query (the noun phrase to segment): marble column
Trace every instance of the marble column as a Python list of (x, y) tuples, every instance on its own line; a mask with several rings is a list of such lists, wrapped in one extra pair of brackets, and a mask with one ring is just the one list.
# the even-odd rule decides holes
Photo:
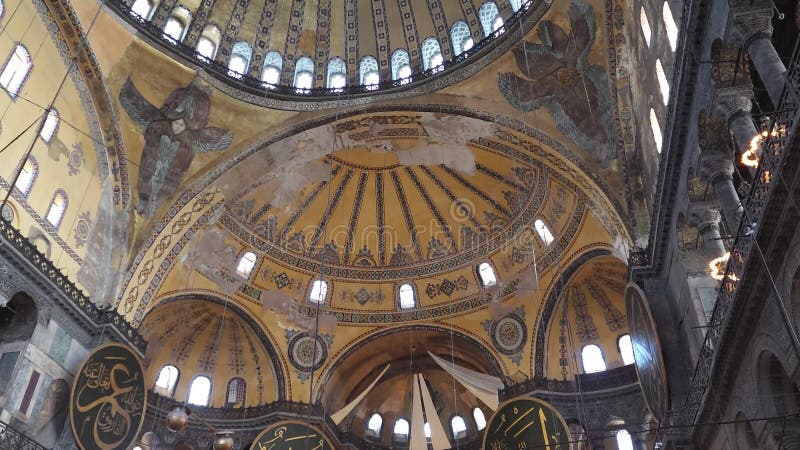
[(726, 226), (730, 233), (735, 234), (737, 231), (744, 211), (740, 199), (733, 182), (733, 173), (734, 169), (733, 164), (729, 155), (721, 154), (710, 154), (702, 159), (702, 171), (714, 189), (718, 203), (725, 221)]
[(709, 208), (698, 209), (692, 212), (692, 221), (697, 228), (703, 238), (707, 255), (712, 259), (723, 256), (726, 252), (724, 244), (721, 239), (719, 223), (721, 218), (720, 214), (717, 210)]
[(752, 87), (748, 86), (742, 86), (737, 88), (715, 89), (714, 105), (715, 113), (724, 120), (734, 137), (737, 153), (740, 154), (748, 150), (752, 141), (759, 133), (752, 119), (751, 113), (752, 105), (751, 99), (753, 95)]
[(739, 46), (746, 50), (761, 79), (767, 90), (770, 98), (777, 109), (786, 81), (786, 68), (777, 53), (771, 41), (772, 28), (773, 4), (771, 0), (729, 0), (730, 11), (726, 31), (726, 40), (729, 45)]

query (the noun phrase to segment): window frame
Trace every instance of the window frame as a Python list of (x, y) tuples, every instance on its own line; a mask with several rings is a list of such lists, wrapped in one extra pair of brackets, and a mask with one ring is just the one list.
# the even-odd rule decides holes
[(648, 48), (651, 46), (653, 30), (652, 31), (652, 26), (649, 20), (649, 17), (645, 8), (643, 4), (642, 6), (641, 4), (639, 21), (641, 30), (647, 46)]
[[(475, 421), (476, 429), (479, 431), (483, 430), (487, 425), (486, 416), (480, 407), (477, 406), (472, 409), (473, 420)], [(475, 414), (480, 412), (480, 416), (482, 421), (482, 426)]]
[[(59, 128), (60, 122), (60, 115), (58, 111), (55, 107), (51, 107), (47, 114), (44, 118), (44, 122), (40, 130), (39, 137), (47, 144), (49, 144), (55, 136)], [(55, 122), (50, 130), (46, 129), (52, 117)], [(47, 131), (47, 135), (43, 134)]]
[[(365, 434), (369, 437), (375, 438), (379, 439), (381, 434), (382, 429), (384, 420), (382, 415), (376, 412), (369, 417), (366, 423), (365, 430)], [(370, 427), (370, 423), (376, 416), (380, 421), (376, 430)]]
[[(497, 273), (493, 265), (488, 261), (481, 261), (476, 267), (476, 273), (481, 286), (485, 288), (489, 287), (496, 286), (499, 280), (498, 281)], [(490, 284), (485, 280), (482, 274), (482, 268), (487, 267), (491, 273), (492, 279)]]
[[(242, 252), (237, 260), (235, 271), (237, 275), (247, 280), (251, 279), (259, 260), (258, 257), (253, 250), (246, 249)], [(240, 269), (242, 263), (246, 256), (252, 255), (253, 257), (252, 265), (246, 273), (241, 272)]]
[(663, 143), (664, 137), (662, 128), (655, 109), (651, 107), (649, 114), (649, 120), (652, 134), (656, 147), (657, 153), (661, 154), (663, 147)]
[[(396, 418), (392, 427), (392, 442), (409, 442), (410, 440), (411, 425), (409, 420), (402, 416)], [(398, 425), (402, 421), (405, 425), (406, 429), (406, 433), (397, 433), (396, 429)]]
[(664, 23), (667, 40), (672, 51), (675, 52), (677, 48), (677, 41), (679, 34), (679, 29), (668, 1), (665, 0), (662, 7), (662, 19)]
[[(452, 439), (457, 440), (465, 439), (467, 437), (469, 428), (467, 421), (465, 418), (455, 413), (450, 419), (449, 423), (451, 434)], [(455, 430), (454, 422), (456, 419), (460, 420), (464, 427), (464, 429), (457, 432)]]
[[(278, 86), (281, 81), (283, 66), (283, 56), (278, 52), (273, 50), (266, 53), (264, 57), (264, 62), (262, 63), (261, 74), (260, 78), (263, 84), (267, 88), (272, 89)], [(274, 83), (265, 79), (268, 69), (274, 69), (275, 73), (277, 73), (277, 78)]]
[(665, 72), (660, 58), (656, 58), (655, 69), (656, 77), (663, 103), (665, 106), (669, 103), (671, 87), (669, 81)]
[(25, 45), (20, 42), (16, 41), (5, 61), (0, 72), (0, 80), (4, 76), (11, 63), (13, 58), (17, 56), (17, 50), (22, 50), (26, 56), (22, 60), (24, 67), (24, 74), (20, 77), (16, 77), (19, 68), (12, 72), (7, 84), (0, 83), (0, 87), (15, 101), (32, 71), (33, 64), (30, 52)]
[[(199, 374), (193, 377), (191, 382), (190, 382), (186, 392), (186, 403), (190, 405), (205, 407), (211, 406), (212, 399), (213, 385), (211, 378), (203, 374)], [(199, 378), (203, 378), (208, 380), (208, 386), (209, 386), (207, 399), (206, 404), (201, 404), (195, 403), (190, 400), (192, 394), (192, 390), (195, 383)]]
[[(536, 234), (543, 243), (548, 246), (555, 242), (556, 239), (555, 236), (548, 225), (543, 218), (539, 217), (534, 222), (533, 227)], [(541, 223), (546, 233), (546, 235), (541, 231), (539, 229), (537, 223)]]
[[(635, 364), (635, 356), (633, 350), (633, 346), (631, 338), (629, 333), (624, 333), (617, 338), (617, 348), (619, 352), (621, 360), (622, 360), (624, 365)], [(630, 354), (631, 362), (626, 362), (625, 353), (622, 349), (621, 342), (627, 336), (630, 347)]]
[[(166, 394), (160, 394), (167, 397), (174, 398), (175, 392), (181, 376), (180, 369), (176, 366), (172, 364), (164, 364), (158, 372), (156, 379), (153, 385), (153, 392), (159, 392), (159, 389), (163, 389)], [(163, 371), (169, 367), (174, 368), (176, 373), (174, 381), (170, 387), (163, 388), (157, 385)]]
[[(310, 303), (322, 305), (326, 304), (328, 298), (330, 287), (327, 281), (321, 278), (317, 278), (312, 281), (310, 285), (307, 298)], [(319, 290), (321, 294), (321, 299), (318, 295), (316, 300), (313, 295), (318, 285), (321, 286)]]
[[(53, 195), (49, 204), (47, 212), (45, 216), (45, 220), (57, 231), (62, 223), (67, 210), (69, 204), (69, 200), (66, 192), (62, 189), (57, 189)], [(58, 219), (55, 224), (50, 218), (50, 215), (55, 204), (55, 199), (60, 196), (63, 200), (63, 207), (60, 212)]]
[[(38, 176), (39, 171), (39, 167), (38, 162), (33, 155), (29, 155), (28, 157), (22, 165), (17, 168), (20, 174), (15, 182), (14, 187), (16, 189), (22, 194), (23, 198), (28, 198), (34, 184)], [(31, 165), (31, 174), (27, 185), (25, 190), (23, 191), (18, 184), (20, 180), (22, 172), (28, 163), (32, 164)]]
[[(402, 282), (396, 291), (397, 295), (397, 305), (400, 310), (410, 310), (418, 307), (418, 303), (417, 292), (416, 288), (413, 283), (409, 282)], [(410, 287), (413, 302), (413, 306), (403, 306), (403, 300), (402, 291), (405, 286)]]
[[(232, 405), (237, 403), (241, 403), (241, 407), (245, 407), (246, 398), (247, 394), (247, 385), (246, 380), (242, 377), (237, 376), (230, 379), (227, 384), (226, 389), (225, 403), (226, 407), (232, 407)], [(241, 392), (241, 400), (235, 399), (231, 402), (231, 389), (234, 382), (240, 383), (242, 384), (241, 388), (237, 386), (235, 387), (236, 391), (237, 397), (240, 390)]]
[[(608, 370), (608, 364), (605, 355), (601, 346), (596, 344), (585, 344), (581, 349), (581, 367), (584, 374), (600, 373)], [(586, 359), (585, 355), (586, 349), (591, 347), (595, 348), (599, 351), (600, 360), (603, 365), (603, 370), (593, 370), (589, 371), (586, 367)]]
[[(136, 0), (131, 3), (130, 9), (130, 13), (131, 13), (138, 17), (142, 18), (143, 20), (150, 21), (155, 10), (156, 3), (149, 0)], [(138, 12), (134, 11), (134, 6), (140, 1), (148, 5), (148, 10), (145, 16), (139, 15)]]
[[(296, 60), (294, 75), (292, 86), (297, 93), (306, 94), (310, 92), (314, 87), (314, 65), (313, 60), (306, 56), (302, 56)], [(308, 76), (309, 83), (308, 87), (298, 85), (301, 76)]]

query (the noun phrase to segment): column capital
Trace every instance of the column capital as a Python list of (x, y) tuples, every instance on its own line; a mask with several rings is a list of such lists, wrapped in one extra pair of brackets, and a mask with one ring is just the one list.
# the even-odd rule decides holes
[(749, 115), (752, 109), (752, 99), (754, 95), (753, 90), (751, 85), (741, 85), (732, 87), (716, 88), (714, 91), (712, 101), (713, 109), (714, 113), (728, 122), (737, 115), (743, 113)]
[(701, 234), (709, 230), (709, 229), (719, 231), (719, 226), (721, 219), (721, 215), (718, 209), (704, 207), (700, 207), (691, 211), (690, 218), (690, 224), (697, 227), (698, 230)]
[(764, 35), (771, 36), (773, 29), (771, 20), (773, 15), (773, 4), (771, 0), (729, 0), (729, 8), (730, 8), (726, 30), (725, 39), (727, 44), (733, 46), (744, 47), (755, 37), (759, 35)]
[(706, 152), (700, 156), (702, 174), (713, 183), (717, 178), (722, 177), (730, 178), (734, 172), (734, 165), (730, 156), (719, 152)]

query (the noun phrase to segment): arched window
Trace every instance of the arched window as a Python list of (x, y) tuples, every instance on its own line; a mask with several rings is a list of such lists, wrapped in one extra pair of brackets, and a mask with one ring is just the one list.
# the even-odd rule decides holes
[(68, 205), (68, 199), (66, 193), (62, 190), (59, 189), (54, 195), (46, 216), (47, 221), (56, 229), (58, 229)]
[(406, 419), (400, 418), (395, 421), (393, 432), (395, 441), (396, 440), (404, 441), (408, 439), (409, 435), (410, 428), (409, 423)]
[(154, 387), (154, 391), (161, 395), (171, 397), (174, 395), (174, 391), (178, 381), (179, 373), (178, 369), (174, 366), (170, 365), (166, 365), (160, 370)]
[(426, 438), (426, 439), (430, 440), (432, 435), (430, 424), (429, 422), (425, 422), (423, 426), (423, 429), (424, 435)]
[(497, 282), (496, 276), (492, 267), (489, 263), (483, 262), (478, 265), (477, 270), (479, 276), (484, 287), (494, 286)]
[(584, 371), (586, 373), (591, 373), (606, 371), (606, 366), (602, 351), (599, 346), (592, 344), (583, 347), (581, 354)]
[(512, 9), (515, 13), (517, 11), (521, 8), (523, 1), (524, 0), (510, 0), (510, 2)]
[(135, 14), (145, 20), (150, 20), (153, 9), (153, 3), (149, 0), (136, 0), (131, 7), (131, 12)]
[(467, 429), (465, 420), (461, 416), (455, 415), (451, 420), (451, 425), (453, 437), (456, 439), (460, 439), (461, 438), (466, 437), (466, 431)]
[(432, 69), (438, 71), (443, 62), (443, 60), (439, 43), (435, 38), (429, 36), (423, 43), (421, 47), (421, 52), (423, 63), (424, 70)]
[(239, 275), (243, 277), (248, 278), (256, 264), (257, 259), (256, 255), (252, 252), (248, 251), (242, 255), (236, 267), (236, 271)]
[(479, 431), (485, 428), (486, 424), (486, 420), (484, 414), (480, 408), (476, 407), (473, 410), (473, 417), (475, 421), (476, 425), (476, 426)]
[(298, 59), (295, 66), (294, 85), (298, 92), (303, 93), (307, 93), (313, 86), (313, 76), (314, 66), (313, 61), (309, 58), (304, 56)]
[(185, 35), (187, 27), (187, 24), (191, 22), (191, 15), (189, 11), (182, 7), (178, 7), (173, 10), (171, 15), (166, 22), (163, 32), (168, 37), (175, 41), (182, 41)]
[(455, 55), (459, 55), (464, 52), (472, 48), (474, 43), (471, 34), (470, 30), (466, 22), (460, 20), (455, 22), (451, 29), (451, 37), (454, 53)]
[(313, 303), (324, 303), (327, 295), (328, 286), (326, 282), (322, 280), (315, 280), (312, 285), (309, 297), (309, 301)]
[(359, 63), (359, 74), (360, 84), (368, 87), (368, 89), (377, 89), (379, 81), (378, 62), (373, 56), (364, 56)]
[(21, 168), (19, 175), (15, 183), (15, 186), (25, 198), (27, 197), (38, 174), (38, 162), (30, 155)]
[(401, 309), (405, 309), (414, 308), (416, 305), (415, 295), (414, 288), (409, 284), (402, 284), (399, 289), (399, 303)]
[(677, 47), (678, 29), (675, 21), (670, 7), (666, 0), (663, 5), (663, 9), (662, 14), (668, 40), (672, 51), (675, 51)]
[(650, 25), (648, 17), (645, 10), (643, 5), (640, 10), (640, 24), (645, 41), (649, 48), (651, 40), (652, 33), (652, 29)]
[(59, 113), (55, 108), (51, 108), (45, 119), (42, 127), (40, 133), (40, 137), (47, 143), (49, 143), (54, 135), (58, 127), (60, 120)]
[(663, 137), (659, 121), (655, 110), (651, 108), (650, 111), (650, 123), (653, 136), (656, 146), (658, 153), (662, 152)]
[(246, 393), (246, 383), (244, 379), (240, 377), (235, 377), (230, 380), (228, 384), (226, 400), (226, 407), (243, 407)]
[(231, 52), (231, 56), (228, 63), (228, 74), (237, 78), (241, 78), (248, 71), (252, 50), (248, 43), (241, 41), (234, 43)]
[(210, 401), (211, 387), (210, 379), (202, 375), (194, 378), (189, 388), (187, 399), (188, 403), (201, 406), (208, 406)]
[(486, 37), (490, 36), (493, 32), (502, 27), (503, 23), (502, 19), (499, 15), (499, 11), (495, 3), (491, 1), (487, 1), (479, 8), (479, 16), (484, 34)]
[(346, 83), (346, 64), (341, 58), (333, 58), (328, 62), (327, 69), (327, 87), (330, 89), (341, 89), (345, 87)]
[(537, 219), (534, 223), (534, 227), (537, 233), (541, 239), (546, 245), (550, 245), (554, 241), (554, 237), (553, 235), (547, 226), (541, 219)]
[(0, 75), (0, 84), (9, 94), (12, 98), (16, 97), (22, 85), (28, 76), (32, 66), (32, 62), (28, 51), (22, 44), (17, 44), (8, 59)]
[(629, 334), (623, 334), (618, 340), (618, 348), (624, 364), (627, 365), (635, 363), (635, 360), (632, 346), (631, 339)]
[(207, 25), (203, 31), (198, 41), (196, 48), (197, 53), (208, 59), (212, 60), (215, 58), (218, 45), (220, 41), (220, 31), (215, 25)]
[(668, 81), (662, 65), (660, 59), (656, 59), (656, 73), (659, 86), (662, 98), (664, 105), (667, 105), (669, 100), (670, 90), (669, 82)]
[(633, 450), (633, 445), (631, 437), (627, 430), (621, 429), (622, 430), (617, 430), (615, 434), (617, 447), (618, 450)]
[(368, 432), (374, 433), (374, 436), (379, 436), (382, 425), (383, 420), (381, 414), (374, 413), (370, 418), (367, 424), (367, 428)]
[(412, 72), (409, 55), (405, 49), (397, 49), (392, 54), (391, 58), (392, 80), (405, 79), (411, 76)]
[(262, 81), (266, 82), (269, 88), (273, 88), (279, 84), (282, 68), (282, 59), (281, 54), (275, 51), (271, 51), (265, 55), (262, 73)]

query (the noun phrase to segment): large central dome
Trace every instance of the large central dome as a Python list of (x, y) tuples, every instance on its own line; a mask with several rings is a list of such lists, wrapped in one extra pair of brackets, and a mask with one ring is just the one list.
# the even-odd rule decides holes
[(378, 90), (407, 87), (450, 70), (474, 55), (484, 52), (523, 22), (529, 28), (536, 20), (526, 20), (532, 14), (539, 18), (550, 5), (543, 0), (455, 1), (404, 0), (398, 2), (379, 0), (357, 2), (353, 0), (268, 0), (260, 2), (221, 0), (177, 2), (173, 0), (112, 0), (111, 7), (151, 39), (181, 56), (192, 65), (204, 66), (204, 70), (227, 84), (249, 93), (259, 92), (268, 97), (278, 95), (311, 95), (373, 94)]

